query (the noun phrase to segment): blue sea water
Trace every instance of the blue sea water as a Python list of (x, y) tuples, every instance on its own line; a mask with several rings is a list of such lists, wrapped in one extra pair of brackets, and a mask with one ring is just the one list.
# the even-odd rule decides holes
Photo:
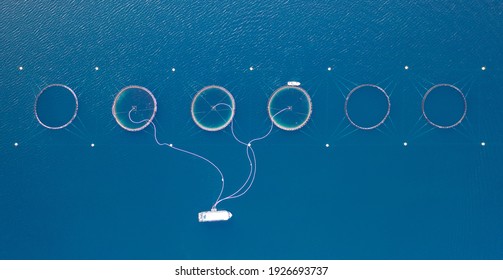
[[(503, 259), (503, 177), (502, 120), (503, 4), (499, 1), (199, 1), (5, 1), (0, 7), (0, 259)], [(197, 222), (197, 212), (209, 209), (220, 191), (220, 178), (215, 169), (201, 160), (154, 143), (151, 126), (141, 132), (128, 132), (119, 127), (110, 112), (114, 97), (124, 86), (139, 85), (150, 89), (157, 98), (158, 110), (155, 118), (160, 140), (200, 154), (212, 160), (224, 171), (228, 195), (241, 184), (249, 172), (245, 149), (233, 140), (228, 129), (214, 133), (202, 131), (191, 119), (190, 104), (197, 90), (214, 83), (226, 87), (236, 99), (235, 132), (245, 140), (265, 134), (270, 126), (266, 105), (272, 91), (292, 80), (299, 81), (312, 97), (313, 113), (308, 124), (296, 133), (274, 129), (269, 137), (254, 144), (257, 158), (257, 177), (250, 192), (238, 199), (223, 202), (218, 207), (234, 213), (230, 222), (203, 224)], [(367, 131), (354, 130), (344, 113), (344, 98), (353, 87), (366, 83), (382, 86), (391, 97), (390, 117), (379, 129)], [(55, 132), (45, 129), (36, 122), (33, 109), (36, 96), (42, 88), (55, 82), (70, 86), (80, 98), (78, 116), (69, 128)], [(456, 84), (467, 97), (467, 116), (455, 129), (435, 129), (422, 117), (421, 98), (432, 85), (441, 83)], [(440, 102), (428, 105), (442, 120), (455, 120), (460, 111)], [(354, 113), (372, 119), (383, 111), (370, 102)]]

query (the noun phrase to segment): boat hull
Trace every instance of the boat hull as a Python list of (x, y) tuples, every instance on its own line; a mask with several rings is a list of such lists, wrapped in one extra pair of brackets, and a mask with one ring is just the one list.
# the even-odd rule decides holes
[(199, 222), (212, 222), (225, 221), (229, 220), (232, 216), (232, 215), (233, 214), (228, 211), (224, 210), (213, 210), (209, 211), (204, 211), (199, 213), (198, 216)]

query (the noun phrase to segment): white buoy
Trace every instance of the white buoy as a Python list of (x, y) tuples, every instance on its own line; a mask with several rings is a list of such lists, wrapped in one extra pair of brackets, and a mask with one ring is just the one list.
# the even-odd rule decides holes
[(173, 72), (177, 71), (176, 70), (174, 67), (170, 70)]
[(90, 146), (93, 148), (95, 147), (95, 144), (93, 143), (92, 142)]
[(405, 142), (404, 141), (403, 146), (407, 147), (405, 146), (408, 146), (408, 144), (409, 143)]
[(252, 67), (251, 65), (249, 68), (250, 71), (253, 71), (254, 69), (253, 65)]
[(404, 67), (405, 70), (408, 70), (409, 68), (408, 64), (407, 66), (406, 64)]
[(485, 146), (487, 144), (485, 142), (481, 142), (481, 146)]
[(331, 146), (327, 143), (326, 145), (325, 143), (325, 147), (327, 147), (327, 148)]
[(16, 141), (14, 144), (15, 147), (18, 147), (19, 145)]
[(486, 69), (486, 66), (482, 66), (481, 69), (483, 71), (487, 70)]
[(19, 66), (18, 69), (21, 71), (24, 69), (23, 66)]
[(328, 71), (332, 71), (332, 67), (328, 67), (327, 69)]
[(95, 71), (99, 71), (99, 67), (97, 66), (93, 69), (95, 69)]

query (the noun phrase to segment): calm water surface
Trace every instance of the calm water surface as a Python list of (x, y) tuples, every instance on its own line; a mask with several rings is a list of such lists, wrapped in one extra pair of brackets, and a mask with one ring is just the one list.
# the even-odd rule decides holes
[[(503, 5), (498, 1), (296, 1), (258, 2), (130, 1), (126, 4), (107, 1), (4, 1), (0, 9), (0, 259), (503, 259), (503, 158), (502, 87)], [(313, 113), (308, 124), (298, 132), (287, 132), (274, 128), (270, 137), (254, 144), (257, 158), (257, 176), (253, 187), (245, 197), (220, 203), (219, 207), (235, 214), (228, 223), (198, 224), (197, 212), (209, 209), (220, 191), (220, 176), (208, 163), (154, 143), (152, 126), (135, 134), (118, 127), (110, 111), (114, 97), (124, 86), (139, 85), (148, 88), (157, 97), (158, 109), (155, 120), (160, 139), (210, 158), (224, 172), (228, 195), (243, 183), (249, 168), (244, 147), (233, 140), (229, 129), (214, 133), (202, 131), (191, 119), (190, 106), (194, 94), (206, 85), (217, 84), (229, 89), (236, 101), (236, 134), (245, 141), (264, 134), (270, 125), (267, 113), (267, 100), (275, 89), (291, 81), (300, 81), (313, 100)], [(352, 88), (364, 83), (380, 85), (391, 98), (390, 117), (375, 131), (354, 130), (344, 113), (344, 99)], [(36, 122), (33, 111), (35, 97), (43, 87), (56, 82), (70, 86), (80, 98), (78, 116), (67, 130), (47, 131)], [(432, 86), (439, 83), (456, 84), (467, 97), (467, 117), (454, 129), (433, 129), (421, 115), (421, 97)], [(355, 99), (350, 114), (369, 125), (385, 112), (386, 101), (375, 97)], [(449, 122), (460, 116), (459, 99), (431, 98), (428, 109), (437, 120)]]

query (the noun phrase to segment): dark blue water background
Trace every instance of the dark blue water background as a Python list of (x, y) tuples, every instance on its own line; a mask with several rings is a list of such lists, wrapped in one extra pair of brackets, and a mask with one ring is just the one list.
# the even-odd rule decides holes
[[(502, 88), (503, 4), (499, 1), (474, 1), (227, 1), (2, 1), (0, 13), (0, 258), (8, 259), (503, 259), (503, 211)], [(204, 132), (194, 124), (189, 113), (193, 95), (205, 85), (218, 84), (230, 89), (236, 100), (236, 133), (245, 140), (260, 136), (270, 127), (266, 107), (271, 92), (291, 80), (300, 81), (313, 99), (313, 114), (307, 126), (296, 132), (274, 130), (270, 137), (254, 144), (258, 169), (255, 184), (246, 196), (219, 205), (235, 214), (228, 223), (198, 224), (197, 212), (209, 209), (219, 193), (220, 176), (205, 162), (154, 143), (151, 127), (134, 134), (118, 127), (110, 111), (115, 95), (126, 85), (140, 85), (152, 90), (158, 101), (157, 123), (160, 140), (197, 152), (214, 161), (224, 171), (229, 193), (241, 184), (249, 172), (244, 148), (233, 140), (228, 130), (216, 133)], [(355, 131), (344, 116), (344, 98), (353, 87), (367, 82), (384, 87), (391, 97), (391, 117), (376, 131)], [(466, 120), (453, 130), (432, 129), (421, 116), (421, 98), (428, 88), (437, 83), (454, 83), (467, 95), (468, 109)], [(69, 85), (79, 96), (79, 115), (66, 130), (50, 131), (37, 124), (33, 111), (35, 97), (42, 88), (55, 82)], [(447, 115), (457, 113), (439, 102), (437, 110)]]

